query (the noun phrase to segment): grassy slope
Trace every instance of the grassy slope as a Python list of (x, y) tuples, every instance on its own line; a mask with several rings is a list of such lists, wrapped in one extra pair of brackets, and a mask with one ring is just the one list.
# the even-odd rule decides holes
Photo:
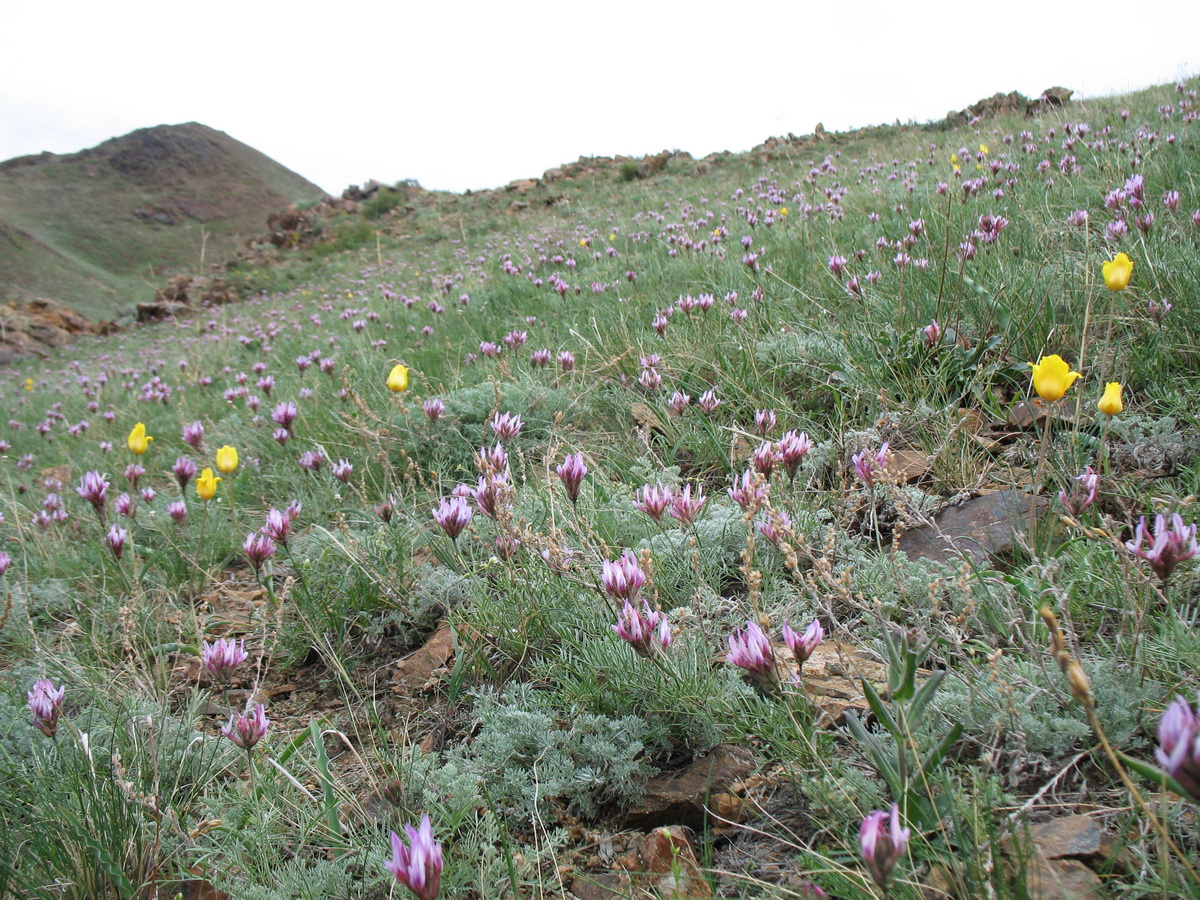
[[(1200, 228), (1192, 224), (1197, 135), (1155, 110), (1183, 97), (1160, 87), (1135, 96), (1094, 101), (1035, 120), (1007, 117), (948, 132), (888, 129), (790, 148), (768, 163), (737, 156), (703, 169), (677, 161), (662, 178), (623, 184), (612, 175), (540, 188), (526, 213), (507, 215), (508, 195), (443, 196), (375, 241), (238, 274), (259, 298), (200, 319), (87, 342), (5, 385), (11, 447), (1, 462), (14, 611), (0, 633), (0, 816), (0, 879), (80, 880), (75, 896), (119, 896), (118, 870), (137, 888), (155, 871), (196, 865), (239, 897), (387, 896), (385, 829), (428, 813), (447, 851), (446, 897), (558, 896), (558, 864), (577, 874), (646, 772), (727, 740), (752, 748), (769, 773), (749, 827), (702, 837), (706, 869), (725, 897), (789, 897), (802, 870), (840, 899), (878, 896), (857, 858), (858, 825), (867, 811), (905, 801), (914, 835), (891, 896), (915, 898), (931, 864), (965, 897), (1022, 896), (1025, 822), (1079, 808), (1127, 839), (1128, 867), (1108, 874), (1111, 896), (1200, 896), (1178, 856), (1164, 850), (1104, 759), (1052, 658), (1038, 608), (1048, 602), (1066, 624), (1111, 739), (1136, 758), (1152, 760), (1156, 719), (1175, 692), (1193, 696), (1200, 649), (1193, 625), (1200, 580), (1188, 561), (1162, 586), (1123, 546), (1140, 514), (1177, 510), (1191, 523), (1200, 482), (1196, 355), (1200, 342)], [(912, 636), (922, 666), (947, 672), (927, 721), (910, 723), (901, 743), (925, 755), (957, 723), (965, 727), (946, 764), (897, 793), (849, 731), (809, 728), (803, 704), (754, 690), (724, 657), (730, 632), (748, 621), (805, 623), (817, 617), (835, 640), (886, 660), (893, 635)], [(1051, 498), (1090, 463), (1104, 470), (1098, 502), (1073, 526), (1052, 506), (1036, 539), (997, 568), (910, 562), (889, 551), (897, 523), (984, 488), (1028, 489), (1034, 469)], [(90, 775), (70, 734), (50, 746), (29, 726), (23, 693), (40, 673), (68, 686), (67, 721), (105, 749), (117, 745), (138, 789), (160, 798), (182, 825), (160, 840), (134, 794)], [(776, 546), (724, 494), (757, 443), (754, 412), (769, 409), (815, 444), (794, 482), (778, 472), (768, 481)], [(652, 572), (643, 595), (668, 614), (676, 639), (658, 666), (637, 657), (610, 632), (616, 603), (596, 586), (603, 563), (629, 548)], [(496, 442), (488, 422), (504, 410), (523, 415), (523, 431), (508, 441), (512, 507), (495, 521), (479, 512), (455, 543), (434, 526), (429, 512), (461, 482), (477, 485), (476, 449)], [(1010, 407), (1029, 392), (1028, 360), (1059, 352), (1083, 372), (1044, 451), (1035, 432), (1004, 425)], [(268, 564), (279, 605), (254, 597), (240, 543), (267, 510), (303, 501), (290, 545)], [(407, 701), (392, 675), (441, 619), (455, 627), (456, 660)], [(850, 456), (884, 442), (930, 459), (929, 476), (914, 485), (857, 482)], [(656, 482), (703, 486), (710, 500), (692, 528), (634, 511), (633, 491)], [(1105, 196), (1129, 178), (1135, 153), (1156, 224), (1110, 245)], [(111, 511), (129, 461), (123, 438), (139, 419), (157, 439), (141, 460), (158, 495), (127, 521)], [(272, 722), (247, 786), (247, 757), (218, 735), (227, 705), (242, 707), (261, 686)], [(209, 466), (222, 443), (238, 446), (243, 466), (205, 506), (167, 472), (179, 454)], [(244, 636), (251, 654), (228, 697), (195, 670), (200, 640)], [(74, 486), (89, 469), (110, 473), (109, 518), (130, 530), (119, 562)], [(1194, 866), (1190, 807), (1162, 794), (1159, 811)], [(958, 246), (992, 213), (1009, 220), (999, 239), (964, 262)], [(590, 469), (577, 504), (566, 500), (555, 468), (579, 451)], [(1100, 268), (1118, 247), (1136, 260), (1128, 290), (1105, 291)], [(1124, 382), (1126, 412), (1107, 424), (1093, 410), (1104, 382)], [(656, 312), (703, 293), (716, 295), (711, 311), (675, 312), (661, 336), (651, 327)], [(269, 414), (281, 400), (299, 406), (291, 437), (280, 443)], [(409, 392), (393, 397), (383, 379), (397, 359), (413, 367)], [(207, 428), (202, 454), (181, 444), (180, 427), (197, 419)], [(30, 522), (60, 494), (66, 522)], [(954, 177), (949, 154), (990, 146)], [(653, 392), (638, 385), (652, 353), (663, 383)], [(897, 267), (898, 242), (919, 231), (906, 253), (929, 264)], [(165, 503), (187, 499), (188, 522), (175, 528)], [(640, 433), (634, 404), (648, 406), (660, 424)], [(990, 183), (965, 200), (960, 183), (986, 173)], [(432, 424), (420, 404), (436, 396), (446, 411)], [(328, 458), (316, 472), (297, 463), (317, 448)], [(684, 416), (670, 414), (674, 391), (693, 399)], [(937, 317), (944, 335), (930, 346), (921, 330)], [(318, 350), (331, 372), (295, 365)], [(696, 400), (711, 389), (722, 405), (703, 414)], [(1172, 187), (1185, 194), (1174, 212), (1159, 199)], [(355, 467), (343, 483), (330, 470), (342, 457)], [(743, 262), (743, 235), (759, 258), (757, 270)], [(516, 342), (493, 360), (479, 345)], [(552, 352), (545, 369), (527, 361), (537, 348)], [(841, 278), (827, 264), (834, 254), (849, 258)], [(268, 396), (254, 365), (276, 380)], [(972, 437), (973, 417), (996, 426)], [(1081, 208), (1088, 227), (1065, 224)], [(310, 720), (329, 737), (310, 741)]]
[[(194, 123), (141, 130), (77, 154), (35, 158), (29, 163), (0, 167), (0, 219), (7, 233), (25, 233), (0, 256), (0, 276), (5, 280), (8, 300), (41, 294), (56, 298), (92, 316), (108, 318), (151, 296), (164, 273), (199, 265), (203, 243), (209, 260), (230, 255), (245, 237), (260, 232), (267, 214), (293, 203), (318, 198), (320, 190), (262, 154), (213, 129)], [(141, 221), (135, 213), (153, 214), (164, 210), (177, 224)]]

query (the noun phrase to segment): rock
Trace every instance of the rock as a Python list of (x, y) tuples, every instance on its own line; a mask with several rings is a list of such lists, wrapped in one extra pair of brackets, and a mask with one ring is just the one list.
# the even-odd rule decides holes
[(1070, 102), (1072, 96), (1075, 91), (1059, 86), (1054, 86), (1043, 91), (1039, 98), (1042, 104), (1046, 106), (1063, 106)]
[(552, 168), (545, 171), (541, 179), (547, 183), (553, 183), (559, 181), (564, 180), (568, 177), (562, 167), (557, 168)]
[[(869, 680), (880, 696), (887, 696), (887, 667), (874, 652), (826, 640), (817, 646), (803, 665), (803, 683), (809, 699), (818, 713), (815, 723), (816, 727), (834, 727), (843, 723), (846, 710), (850, 709), (863, 713), (870, 709), (860, 683), (864, 679)], [(781, 661), (780, 678), (789, 681), (795, 669), (793, 658), (783, 643), (774, 648), (777, 660)], [(918, 670), (922, 678), (928, 674), (927, 670)]]
[(423, 646), (398, 662), (392, 676), (393, 691), (401, 695), (412, 696), (423, 692), (434, 679), (435, 672), (443, 667), (454, 656), (454, 645), (452, 629), (447, 625), (441, 625)]
[(1025, 877), (1028, 900), (1098, 900), (1105, 895), (1100, 877), (1083, 863), (1073, 859), (1063, 859), (1049, 860), (1036, 849), (1027, 863)]
[(509, 214), (516, 214), (525, 210), (529, 209), (529, 202), (519, 200), (515, 200), (511, 202), (506, 211)]
[(0, 363), (7, 363), (20, 356), (46, 356), (51, 348), (63, 345), (79, 334), (109, 334), (116, 330), (111, 322), (94, 322), (50, 298), (36, 298), (27, 303), (19, 304), (14, 303), (0, 308)]
[(579, 900), (652, 900), (669, 897), (677, 900), (714, 897), (713, 892), (700, 867), (696, 856), (693, 831), (685, 826), (657, 828), (637, 841), (632, 849), (615, 860), (611, 871), (576, 877), (570, 885), (570, 891)]
[(700, 829), (714, 824), (714, 816), (720, 810), (733, 813), (740, 805), (726, 796), (714, 804), (715, 796), (734, 793), (736, 784), (751, 774), (755, 766), (754, 756), (747, 748), (730, 745), (717, 745), (707, 756), (696, 759), (682, 770), (653, 776), (647, 783), (643, 800), (626, 814), (622, 827), (635, 830), (663, 825), (684, 825)]
[(1029, 831), (1032, 839), (1046, 858), (1050, 860), (1071, 857), (1093, 862), (1103, 862), (1117, 853), (1117, 845), (1112, 836), (1106, 832), (1094, 818), (1086, 815), (1073, 815), (1057, 818), (1032, 826)]
[(514, 192), (520, 195), (527, 194), (540, 186), (541, 182), (536, 179), (517, 179), (509, 182), (504, 189), (509, 192)]
[(638, 163), (636, 172), (637, 178), (642, 179), (652, 177), (664, 171), (667, 163), (675, 155), (671, 152), (665, 150), (657, 154), (645, 157)]
[[(932, 523), (915, 528), (902, 535), (895, 547), (913, 559), (927, 559), (955, 564), (965, 556), (975, 565), (986, 566), (990, 560), (1011, 555), (1016, 548), (1016, 536), (1023, 531), (1028, 518), (1030, 497), (1027, 493), (1015, 490), (1002, 490), (982, 495), (955, 507), (950, 507), (937, 514)], [(1043, 496), (1038, 505), (1045, 505), (1047, 501)]]
[(645, 837), (637, 850), (638, 864), (633, 882), (640, 890), (653, 892), (651, 896), (678, 898), (705, 898), (714, 896), (711, 887), (700, 869), (693, 843), (694, 836), (690, 829), (676, 826), (657, 828)]

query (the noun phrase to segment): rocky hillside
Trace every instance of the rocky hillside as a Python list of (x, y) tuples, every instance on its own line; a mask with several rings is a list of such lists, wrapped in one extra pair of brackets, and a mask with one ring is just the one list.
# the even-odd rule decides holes
[(20, 307), (42, 298), (58, 301), (94, 320), (113, 320), (133, 311), (171, 272), (230, 256), (247, 236), (261, 231), (264, 218), (273, 210), (321, 198), (321, 189), (257, 151), (220, 132), (197, 123), (141, 129), (69, 156), (45, 153), (0, 162), (0, 302)]

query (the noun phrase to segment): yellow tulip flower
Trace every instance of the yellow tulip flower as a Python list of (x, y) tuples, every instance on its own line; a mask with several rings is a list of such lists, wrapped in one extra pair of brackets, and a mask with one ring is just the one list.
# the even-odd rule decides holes
[(387, 380), (387, 386), (390, 391), (397, 393), (406, 390), (408, 386), (409, 380), (408, 368), (402, 364), (397, 364), (391, 371)]
[(217, 467), (223, 474), (228, 475), (232, 473), (237, 467), (239, 463), (238, 453), (235, 448), (229, 445), (224, 445), (217, 451), (216, 458)]
[(196, 491), (199, 498), (206, 502), (211, 500), (215, 495), (217, 489), (216, 485), (223, 479), (220, 476), (214, 477), (212, 468), (206, 467), (196, 480)]
[(1033, 388), (1044, 401), (1052, 402), (1061, 399), (1077, 378), (1081, 377), (1081, 373), (1071, 371), (1069, 366), (1058, 354), (1041, 358), (1038, 363), (1029, 363), (1032, 369)]
[(1129, 282), (1133, 269), (1133, 261), (1122, 251), (1112, 260), (1104, 263), (1102, 269), (1103, 278), (1107, 287), (1112, 291), (1116, 292), (1125, 289)]
[(145, 425), (139, 421), (131, 431), (127, 439), (127, 446), (134, 454), (139, 456), (145, 453), (148, 447), (148, 443), (153, 441), (155, 438), (147, 436)]
[(26, 378), (24, 385), (26, 391), (32, 391), (34, 388), (34, 380), (31, 378)]
[(1102, 396), (1097, 405), (1100, 412), (1110, 416), (1115, 416), (1119, 414), (1123, 411), (1122, 393), (1122, 384), (1115, 382), (1107, 383), (1103, 396)]

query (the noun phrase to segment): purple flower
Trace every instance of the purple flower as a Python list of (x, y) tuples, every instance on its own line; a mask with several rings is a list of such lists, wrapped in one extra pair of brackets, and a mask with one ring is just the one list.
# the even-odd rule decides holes
[(752, 465), (755, 471), (761, 473), (768, 481), (776, 463), (775, 446), (772, 442), (765, 442), (758, 445), (752, 453)]
[(424, 401), (423, 406), (424, 413), (431, 423), (435, 423), (442, 414), (445, 408), (442, 400), (438, 398), (432, 398)]
[(177, 524), (182, 525), (186, 519), (187, 515), (187, 508), (185, 502), (181, 500), (177, 500), (169, 503), (166, 510), (169, 517)]
[(557, 358), (558, 364), (561, 370), (565, 372), (573, 371), (575, 365), (575, 358), (572, 352), (568, 351), (561, 351)]
[(508, 455), (503, 445), (498, 442), (492, 448), (482, 447), (477, 456), (477, 465), (481, 472), (505, 472), (508, 468)]
[(713, 390), (708, 390), (700, 395), (698, 403), (703, 410), (708, 413), (712, 413), (720, 405), (721, 400), (717, 398)]
[(276, 549), (274, 541), (266, 535), (260, 532), (253, 532), (248, 534), (243, 544), (243, 551), (250, 563), (254, 566), (256, 573), (260, 571), (263, 565), (267, 560), (275, 555)]
[(773, 651), (769, 640), (757, 622), (747, 621), (746, 629), (737, 629), (728, 637), (729, 651), (725, 660), (744, 669), (756, 680), (773, 683), (775, 677)]
[(639, 590), (645, 583), (646, 577), (639, 563), (638, 557), (630, 550), (625, 550), (617, 562), (605, 560), (602, 564), (601, 585), (606, 593), (612, 598), (626, 601), (627, 604), (635, 599)]
[(181, 489), (185, 489), (189, 481), (197, 474), (197, 465), (187, 457), (179, 456), (172, 467), (173, 472)]
[(8, 552), (0, 551), (0, 578), (4, 575), (11, 564), (12, 560)]
[(125, 474), (126, 479), (130, 482), (132, 489), (136, 490), (140, 479), (146, 472), (145, 468), (138, 463), (131, 463), (126, 467)]
[(673, 501), (673, 491), (659, 482), (654, 485), (644, 485), (635, 493), (634, 506), (651, 517), (657, 522), (661, 521), (661, 517)]
[(202, 452), (204, 434), (205, 430), (203, 424), (197, 420), (190, 424), (183, 427), (182, 434), (182, 439), (184, 443), (192, 447), (198, 452)]
[(639, 656), (647, 657), (669, 647), (672, 637), (668, 620), (664, 614), (656, 610), (652, 610), (647, 602), (643, 601), (642, 610), (637, 610), (627, 598), (616, 624), (610, 626), (615, 633), (629, 644)]
[(298, 460), (298, 464), (303, 468), (315, 471), (319, 470), (322, 466), (325, 460), (324, 453), (319, 449), (305, 451), (301, 454)]
[(1059, 501), (1072, 516), (1079, 516), (1091, 506), (1095, 500), (1097, 495), (1098, 476), (1093, 467), (1089, 465), (1082, 474), (1074, 478), (1074, 483), (1069, 494), (1065, 489), (1059, 492)]
[(272, 413), (272, 418), (275, 423), (279, 425), (290, 433), (292, 424), (298, 415), (298, 409), (295, 403), (290, 401), (277, 404)]
[(783, 638), (792, 652), (798, 665), (802, 666), (812, 653), (816, 647), (824, 639), (824, 631), (819, 621), (815, 618), (802, 635), (792, 629), (786, 620), (782, 629)]
[(102, 518), (107, 496), (107, 491), (110, 485), (106, 478), (99, 471), (90, 470), (81, 477), (80, 485), (76, 488), (77, 494), (90, 503), (94, 508), (98, 516)]
[(681, 417), (691, 402), (691, 396), (676, 390), (668, 402), (668, 407)]
[(348, 460), (341, 458), (331, 467), (331, 474), (336, 478), (344, 483), (348, 483), (349, 478), (353, 471), (353, 466)]
[(384, 863), (386, 869), (395, 877), (398, 882), (406, 887), (420, 900), (433, 900), (438, 896), (443, 865), (441, 845), (434, 840), (430, 820), (424, 814), (417, 829), (408, 824), (403, 825), (409, 840), (407, 846), (396, 832), (391, 832), (392, 859)]
[(700, 511), (706, 503), (708, 498), (704, 496), (702, 485), (696, 485), (693, 493), (693, 486), (689, 484), (673, 494), (670, 512), (671, 516), (681, 522), (685, 527), (691, 525)]
[(65, 686), (56, 689), (49, 678), (39, 678), (27, 695), (27, 705), (33, 716), (33, 724), (45, 735), (52, 738), (55, 736), (65, 693)]
[(760, 507), (768, 492), (768, 488), (762, 479), (757, 478), (754, 472), (748, 469), (734, 478), (733, 487), (727, 489), (727, 493), (734, 502), (746, 512), (754, 512)]
[(128, 493), (121, 493), (115, 500), (114, 507), (118, 515), (126, 518), (133, 519), (136, 514), (136, 507), (131, 497)]
[(759, 435), (764, 437), (775, 429), (777, 425), (777, 419), (775, 411), (770, 409), (765, 410), (759, 409), (755, 411), (755, 427), (756, 431)]
[(926, 344), (932, 347), (938, 343), (942, 333), (941, 325), (933, 318), (929, 324), (922, 329)]
[(780, 462), (792, 480), (801, 463), (811, 450), (812, 444), (806, 433), (790, 430), (783, 435), (777, 445), (776, 452)]
[(221, 638), (214, 642), (203, 641), (201, 659), (203, 667), (216, 679), (223, 682), (227, 681), (233, 673), (234, 669), (248, 658), (244, 640), (235, 640), (231, 638)]
[(775, 546), (780, 547), (787, 534), (791, 531), (792, 523), (789, 515), (783, 510), (775, 509), (758, 521), (758, 531)]
[(452, 540), (456, 541), (458, 537), (466, 527), (473, 515), (473, 509), (460, 497), (442, 498), (438, 506), (433, 510), (432, 514), (435, 521)]
[(1124, 545), (1132, 553), (1147, 562), (1164, 583), (1168, 580), (1175, 567), (1181, 562), (1197, 554), (1200, 550), (1197, 544), (1197, 525), (1184, 526), (1181, 516), (1175, 512), (1168, 529), (1166, 517), (1162, 514), (1156, 515), (1153, 538), (1146, 526), (1145, 516), (1141, 517), (1133, 538)]
[[(883, 811), (874, 811), (863, 820), (860, 830), (860, 848), (865, 863), (873, 879), (881, 889), (885, 889), (890, 875), (898, 860), (904, 855), (911, 832), (909, 828), (901, 828), (898, 805), (893, 802), (890, 815)], [(886, 827), (890, 817), (890, 828)]]
[(567, 456), (562, 464), (556, 467), (556, 471), (562, 482), (568, 497), (573, 504), (577, 501), (584, 477), (589, 472), (581, 453), (575, 453)]
[(239, 747), (248, 751), (252, 749), (267, 733), (269, 725), (263, 704), (259, 703), (250, 715), (232, 712), (228, 723), (221, 728), (221, 733)]
[(116, 559), (120, 560), (122, 556), (125, 543), (128, 538), (128, 533), (126, 529), (118, 527), (115, 523), (110, 528), (105, 537), (105, 542), (109, 547)]
[(480, 511), (492, 519), (496, 519), (498, 512), (506, 506), (512, 488), (508, 481), (508, 473), (506, 469), (497, 470), (492, 469), (478, 479), (477, 486), (472, 495)]
[(872, 457), (865, 449), (851, 457), (856, 473), (868, 488), (872, 486), (878, 474), (886, 468), (887, 464), (889, 445), (886, 441)]
[(1163, 714), (1158, 729), (1159, 746), (1156, 750), (1156, 757), (1163, 768), (1193, 799), (1200, 800), (1200, 719), (1183, 697), (1179, 695)]
[(523, 424), (520, 414), (514, 415), (508, 412), (494, 414), (490, 427), (500, 440), (510, 440), (517, 437), (521, 431)]
[(281, 545), (286, 545), (289, 540), (292, 520), (289, 515), (273, 508), (267, 514), (264, 526), (259, 530), (274, 542)]

